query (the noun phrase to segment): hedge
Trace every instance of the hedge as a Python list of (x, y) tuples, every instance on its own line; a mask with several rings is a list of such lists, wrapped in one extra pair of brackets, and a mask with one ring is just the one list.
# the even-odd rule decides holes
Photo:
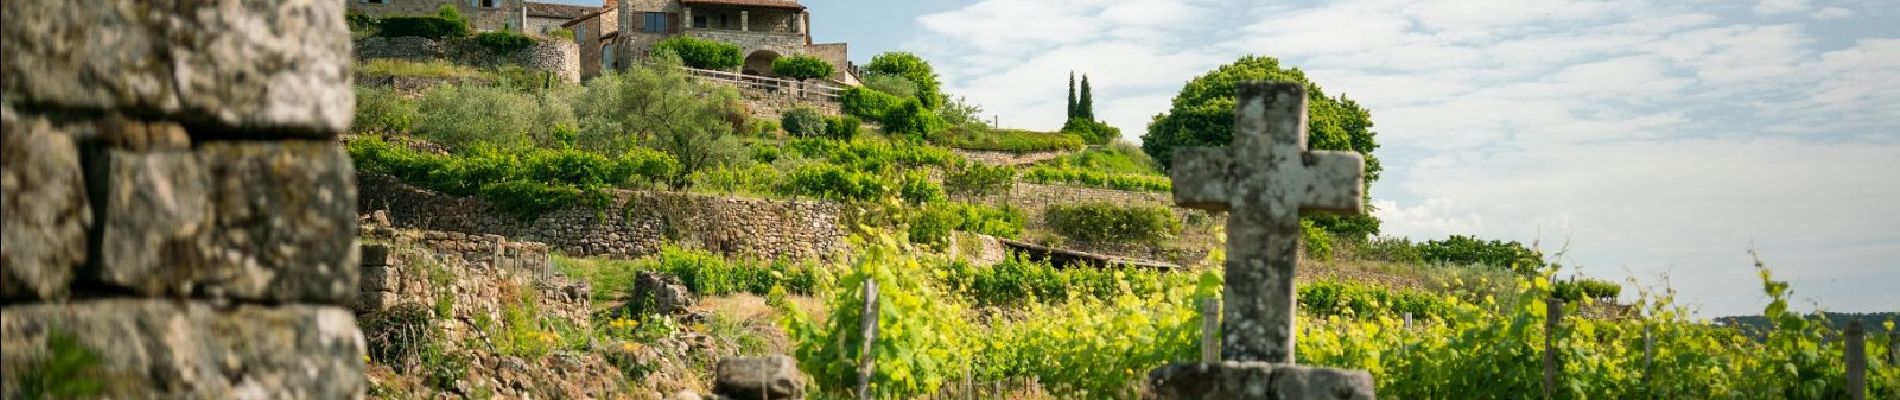
[(846, 114), (867, 120), (882, 121), (889, 111), (904, 105), (905, 99), (896, 96), (862, 87), (853, 87), (844, 91), (840, 99), (842, 111)]
[(717, 70), (728, 70), (743, 64), (743, 51), (740, 46), (708, 39), (703, 39), (686, 36), (676, 36), (658, 42), (651, 47), (655, 52), (670, 51), (679, 57), (685, 65), (695, 68)]

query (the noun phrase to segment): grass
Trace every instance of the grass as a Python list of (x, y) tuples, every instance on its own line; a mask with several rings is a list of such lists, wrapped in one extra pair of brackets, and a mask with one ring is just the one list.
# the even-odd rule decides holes
[(1114, 174), (1127, 174), (1164, 176), (1157, 163), (1136, 145), (1123, 141), (1118, 141), (1108, 145), (1062, 156), (1050, 161), (1050, 165), (1091, 170)]
[(949, 130), (936, 134), (933, 141), (945, 146), (966, 150), (997, 151), (1020, 153), (1058, 151), (1074, 151), (1084, 149), (1085, 143), (1081, 138), (1073, 134), (1004, 129), (1000, 130), (960, 129)]
[(356, 73), (368, 76), (399, 76), (445, 78), (475, 78), (485, 76), (481, 71), (473, 67), (443, 62), (422, 62), (388, 59), (376, 59), (356, 64)]

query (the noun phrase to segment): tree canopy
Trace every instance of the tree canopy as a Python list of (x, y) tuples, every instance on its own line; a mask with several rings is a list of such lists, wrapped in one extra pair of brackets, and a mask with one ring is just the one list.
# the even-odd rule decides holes
[[(1364, 155), (1366, 162), (1366, 183), (1368, 187), (1379, 178), (1382, 167), (1372, 151), (1377, 148), (1369, 111), (1343, 96), (1330, 97), (1296, 68), (1283, 68), (1277, 59), (1261, 56), (1247, 56), (1193, 79), (1174, 97), (1169, 111), (1154, 116), (1143, 139), (1142, 148), (1164, 168), (1171, 167), (1173, 149), (1182, 146), (1227, 146), (1233, 134), (1237, 82), (1264, 80), (1299, 82), (1307, 87), (1309, 120), (1308, 141), (1311, 149), (1355, 151)], [(1345, 216), (1314, 215), (1305, 217), (1330, 232), (1348, 238), (1361, 239), (1378, 232), (1378, 220), (1368, 215)]]
[(808, 79), (830, 77), (833, 72), (833, 65), (816, 57), (805, 55), (794, 55), (775, 59), (772, 68), (774, 74), (782, 77), (786, 77), (802, 81)]
[(928, 62), (912, 53), (904, 52), (886, 52), (873, 57), (870, 63), (864, 69), (875, 74), (886, 74), (904, 77), (918, 86), (914, 97), (926, 108), (935, 109), (945, 102), (937, 76)]

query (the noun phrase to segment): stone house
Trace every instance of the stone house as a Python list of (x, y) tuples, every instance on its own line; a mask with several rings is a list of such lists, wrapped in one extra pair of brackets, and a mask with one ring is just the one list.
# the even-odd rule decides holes
[(434, 15), (442, 5), (455, 5), (470, 21), (473, 28), (480, 31), (511, 30), (545, 35), (568, 21), (595, 12), (599, 8), (519, 0), (346, 0), (349, 11), (376, 17)]
[(795, 0), (607, 0), (599, 12), (577, 18), (564, 24), (576, 32), (576, 40), (582, 42), (583, 78), (598, 75), (602, 70), (622, 68), (647, 55), (654, 44), (666, 38), (681, 35), (738, 44), (743, 50), (746, 59), (737, 72), (749, 75), (772, 76), (771, 65), (776, 58), (792, 55), (808, 55), (823, 59), (834, 66), (833, 81), (850, 85), (858, 85), (858, 74), (849, 61), (847, 43), (813, 43), (810, 33), (809, 11)]

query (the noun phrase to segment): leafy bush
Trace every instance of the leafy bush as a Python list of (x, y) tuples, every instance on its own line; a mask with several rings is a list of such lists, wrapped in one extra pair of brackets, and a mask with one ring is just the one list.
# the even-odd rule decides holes
[[(859, 360), (864, 356), (874, 357), (877, 367), (870, 381), (880, 398), (912, 398), (936, 393), (945, 384), (961, 377), (970, 363), (968, 346), (972, 326), (965, 317), (965, 309), (939, 287), (917, 277), (928, 276), (933, 273), (916, 259), (905, 254), (907, 250), (889, 237), (879, 237), (875, 242), (858, 246), (865, 249), (837, 283), (838, 290), (828, 294), (826, 318), (816, 320), (782, 300), (772, 301), (785, 316), (783, 323), (801, 370), (810, 374), (817, 389), (833, 393), (842, 393), (857, 385)], [(866, 302), (859, 288), (867, 281), (875, 281), (878, 288), (876, 322), (879, 334), (871, 346), (871, 354), (861, 354), (865, 342), (860, 327)]]
[(773, 61), (772, 68), (773, 74), (802, 81), (815, 78), (826, 78), (831, 76), (833, 72), (833, 66), (829, 63), (814, 56), (802, 55), (779, 57)]
[(1124, 141), (1115, 141), (1106, 146), (1088, 149), (1059, 157), (1049, 163), (1051, 166), (1070, 167), (1100, 171), (1107, 173), (1164, 176), (1152, 159), (1135, 145)]
[(557, 28), (546, 33), (549, 37), (567, 40), (575, 40), (574, 31), (566, 28)]
[(943, 185), (948, 193), (955, 195), (968, 196), (986, 196), (995, 194), (1006, 193), (1013, 187), (1017, 169), (1007, 166), (993, 166), (975, 162), (966, 162), (957, 167), (946, 171), (943, 180)]
[(691, 178), (695, 190), (719, 193), (739, 193), (755, 195), (775, 194), (783, 178), (783, 172), (769, 164), (752, 164), (748, 166), (724, 166), (695, 172)]
[(1044, 213), (1045, 223), (1057, 233), (1069, 238), (1086, 242), (1109, 243), (1158, 243), (1179, 233), (1182, 226), (1171, 210), (1165, 207), (1126, 207), (1104, 202), (1051, 204)]
[(825, 122), (826, 124), (825, 129), (826, 137), (835, 140), (842, 140), (847, 141), (855, 138), (861, 129), (861, 121), (856, 117), (848, 115), (838, 117), (826, 118)]
[(802, 157), (822, 160), (852, 169), (867, 171), (889, 171), (927, 166), (948, 167), (960, 162), (961, 158), (944, 148), (908, 142), (867, 139), (844, 141), (817, 139), (796, 139), (787, 143), (785, 148)]
[(942, 188), (928, 180), (928, 176), (920, 171), (903, 172), (875, 172), (849, 169), (836, 164), (808, 164), (790, 172), (777, 190), (781, 194), (807, 196), (847, 202), (872, 202), (890, 198), (898, 198), (914, 204), (921, 204), (944, 199)]
[(1008, 206), (997, 208), (980, 204), (953, 202), (933, 202), (918, 210), (909, 222), (909, 237), (911, 242), (929, 246), (938, 250), (943, 250), (947, 244), (951, 231), (955, 230), (1007, 238), (1016, 238), (1022, 230), (1027, 217), (1022, 211)]
[(355, 68), (355, 73), (362, 76), (410, 76), (440, 78), (471, 78), (483, 76), (480, 70), (468, 66), (439, 61), (423, 62), (393, 59), (374, 59), (358, 63)]
[(670, 52), (674, 54), (688, 66), (695, 68), (717, 70), (729, 70), (743, 64), (743, 49), (738, 45), (712, 40), (680, 35), (661, 40), (651, 47), (654, 52)]
[(899, 75), (881, 74), (864, 74), (862, 81), (863, 87), (879, 92), (891, 95), (901, 99), (914, 97), (918, 89), (917, 84)]
[(935, 141), (944, 145), (956, 148), (971, 150), (1002, 151), (1021, 153), (1055, 151), (1072, 151), (1081, 149), (1086, 146), (1081, 138), (1073, 134), (1037, 132), (1020, 130), (989, 130), (983, 127), (962, 126), (945, 131)]
[(1321, 260), (1331, 260), (1334, 254), (1333, 236), (1324, 230), (1313, 225), (1310, 221), (1301, 220), (1301, 233), (1305, 254), (1310, 257)]
[(1586, 279), (1576, 280), (1561, 280), (1554, 283), (1553, 290), (1553, 295), (1560, 299), (1573, 302), (1586, 298), (1598, 300), (1612, 300), (1619, 296), (1621, 291), (1621, 286), (1614, 282), (1598, 279)]
[(916, 94), (910, 98), (917, 100), (924, 108), (934, 110), (944, 103), (945, 97), (941, 91), (939, 83), (931, 65), (920, 57), (906, 52), (887, 52), (876, 55), (863, 69), (868, 73), (901, 76), (915, 84), (917, 88)]
[(853, 87), (844, 91), (840, 98), (842, 111), (846, 114), (868, 120), (881, 121), (892, 110), (902, 107), (905, 99), (885, 93), (861, 87)]
[(816, 263), (784, 260), (727, 259), (709, 251), (664, 244), (657, 254), (630, 260), (555, 258), (555, 262), (565, 275), (585, 279), (598, 289), (593, 294), (594, 301), (601, 302), (621, 299), (628, 295), (636, 275), (643, 271), (661, 272), (678, 277), (688, 290), (699, 296), (723, 296), (741, 293), (766, 295), (776, 286), (797, 294), (814, 294), (820, 282), (829, 279), (824, 268)]
[(781, 125), (787, 133), (797, 136), (817, 136), (825, 133), (826, 125), (825, 117), (816, 110), (809, 107), (800, 106), (791, 108), (782, 113)]
[(1082, 118), (1074, 118), (1064, 123), (1060, 132), (1074, 134), (1081, 137), (1084, 141), (1090, 144), (1106, 144), (1121, 137), (1120, 129), (1109, 125), (1104, 122)]
[(929, 109), (917, 101), (906, 101), (900, 106), (887, 111), (881, 121), (886, 133), (895, 134), (911, 135), (919, 137), (942, 130), (945, 126), (944, 122)]
[(1021, 175), (1025, 181), (1036, 183), (1058, 183), (1107, 188), (1118, 190), (1168, 192), (1172, 190), (1171, 181), (1168, 177), (1140, 174), (1120, 174), (1070, 167), (1046, 166), (1037, 166), (1029, 169)]
[(471, 85), (441, 85), (430, 89), (422, 95), (417, 105), (420, 114), (412, 127), (416, 134), (457, 151), (464, 151), (479, 147), (521, 147), (540, 143), (549, 144), (557, 142), (553, 127), (573, 124), (573, 115), (558, 102), (544, 102), (535, 95), (502, 88)]
[(1418, 250), (1424, 261), (1441, 263), (1485, 265), (1529, 274), (1534, 273), (1544, 266), (1542, 254), (1515, 241), (1506, 242), (1497, 240), (1485, 241), (1472, 236), (1453, 235), (1446, 239), (1427, 241), (1418, 245)]
[(352, 10), (346, 12), (346, 23), (352, 34), (353, 39), (358, 39), (370, 36), (375, 36), (379, 23), (378, 19), (374, 17), (359, 11)]
[(437, 16), (407, 17), (385, 17), (377, 21), (377, 35), (385, 37), (404, 37), (411, 36), (437, 39), (444, 38), (456, 38), (468, 36), (471, 31), (469, 21), (461, 15), (458, 9), (454, 5), (446, 4), (439, 8)]
[(486, 48), (499, 53), (511, 53), (525, 49), (535, 45), (537, 41), (522, 33), (508, 30), (483, 32), (474, 35), (474, 42)]
[(558, 150), (531, 148), (524, 150), (479, 149), (468, 154), (450, 155), (424, 153), (388, 143), (375, 136), (358, 137), (349, 143), (348, 150), (359, 171), (392, 175), (409, 184), (454, 195), (482, 197), (499, 209), (527, 219), (549, 210), (585, 205), (604, 206), (607, 199), (603, 190), (610, 187), (647, 187), (676, 173), (678, 165), (669, 155), (650, 150), (634, 150), (612, 158), (583, 150), (569, 149)]
[(1300, 310), (1317, 317), (1338, 316), (1358, 318), (1381, 317), (1399, 317), (1409, 312), (1416, 318), (1438, 318), (1451, 310), (1451, 306), (1446, 299), (1433, 294), (1417, 290), (1396, 290), (1353, 281), (1319, 280), (1298, 285), (1297, 296)]
[(662, 53), (650, 63), (629, 68), (623, 73), (609, 73), (589, 80), (574, 103), (579, 119), (581, 147), (617, 151), (641, 144), (671, 154), (681, 166), (669, 182), (676, 187), (689, 187), (692, 183), (690, 176), (695, 172), (744, 160), (748, 152), (734, 134), (746, 128), (747, 113), (733, 88), (691, 81), (677, 67), (678, 59)]
[(352, 131), (364, 133), (408, 133), (417, 117), (418, 111), (414, 102), (407, 100), (389, 88), (371, 88), (359, 86), (355, 88), (357, 100)]

